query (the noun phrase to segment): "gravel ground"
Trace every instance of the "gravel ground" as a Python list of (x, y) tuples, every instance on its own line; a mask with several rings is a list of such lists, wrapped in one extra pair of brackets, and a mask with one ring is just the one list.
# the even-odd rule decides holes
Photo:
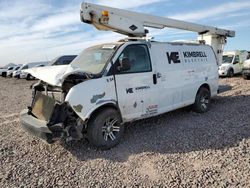
[(29, 87), (32, 82), (21, 80), (0, 78), (0, 183), (0, 187), (89, 187), (93, 186), (102, 187), (147, 187), (151, 186), (170, 187), (250, 187), (250, 80), (244, 80), (240, 77), (220, 79), (220, 83), (232, 86), (232, 90), (221, 94), (213, 99), (211, 109), (207, 114), (198, 114), (191, 111), (187, 108), (164, 114), (158, 117), (136, 122), (127, 126), (124, 138), (119, 146), (107, 151), (100, 151), (93, 148), (85, 141), (66, 144), (60, 142), (50, 145), (28, 134), (20, 128), (19, 112), (28, 105), (31, 99), (31, 91)]

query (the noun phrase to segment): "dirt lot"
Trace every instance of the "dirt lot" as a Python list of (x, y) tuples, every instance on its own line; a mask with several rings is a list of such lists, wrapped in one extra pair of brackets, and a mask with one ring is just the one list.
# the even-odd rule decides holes
[(50, 145), (29, 135), (21, 129), (19, 121), (19, 112), (29, 104), (31, 95), (30, 81), (0, 78), (0, 181), (0, 187), (63, 187), (88, 187), (92, 186), (105, 187), (132, 187), (139, 186), (146, 187), (150, 186), (183, 187), (250, 187), (250, 81), (244, 80), (240, 77), (221, 79), (220, 83), (231, 85), (233, 90), (222, 94), (213, 99), (211, 110), (205, 114), (198, 114), (186, 109), (182, 109), (153, 118), (127, 125), (125, 136), (120, 145), (108, 151), (95, 150), (86, 141), (68, 144), (64, 144), (60, 142)]

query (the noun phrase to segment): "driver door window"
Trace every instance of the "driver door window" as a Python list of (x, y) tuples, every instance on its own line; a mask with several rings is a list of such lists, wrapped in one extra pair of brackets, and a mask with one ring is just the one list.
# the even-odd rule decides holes
[(134, 73), (146, 72), (150, 72), (152, 70), (148, 50), (146, 45), (128, 45), (123, 51), (115, 63), (116, 67), (120, 66), (122, 61), (124, 58), (128, 58), (129, 63), (130, 65), (130, 69), (125, 71), (121, 71), (117, 72), (117, 74)]
[(239, 63), (239, 55), (237, 55), (236, 57), (235, 55), (234, 63), (232, 64), (236, 64)]
[[(157, 95), (158, 91), (158, 87), (154, 84), (153, 79), (153, 66), (151, 66), (150, 56), (147, 45), (143, 44), (133, 44), (125, 47), (122, 52), (117, 59), (114, 64), (115, 78), (118, 99), (118, 104), (120, 108), (122, 116), (126, 119), (130, 120), (146, 115), (150, 116), (150, 114), (146, 114), (148, 108), (152, 106), (157, 107), (158, 105), (158, 99)], [(124, 62), (126, 62), (126, 66), (124, 66)]]

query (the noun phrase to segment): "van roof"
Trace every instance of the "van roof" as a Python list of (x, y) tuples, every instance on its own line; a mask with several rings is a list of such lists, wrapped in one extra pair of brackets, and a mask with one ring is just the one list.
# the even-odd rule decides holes
[(183, 45), (198, 46), (203, 45), (210, 46), (201, 42), (197, 41), (179, 41), (167, 42), (157, 41), (145, 38), (137, 38), (131, 37), (133, 38), (128, 38), (122, 39), (118, 41), (119, 44), (129, 42), (137, 42), (139, 41), (146, 42), (159, 43), (164, 44), (179, 45)]

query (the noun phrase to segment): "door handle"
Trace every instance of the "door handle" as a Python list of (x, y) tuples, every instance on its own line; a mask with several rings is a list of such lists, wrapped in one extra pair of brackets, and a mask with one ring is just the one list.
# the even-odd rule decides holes
[(157, 84), (157, 74), (153, 74), (153, 84)]

